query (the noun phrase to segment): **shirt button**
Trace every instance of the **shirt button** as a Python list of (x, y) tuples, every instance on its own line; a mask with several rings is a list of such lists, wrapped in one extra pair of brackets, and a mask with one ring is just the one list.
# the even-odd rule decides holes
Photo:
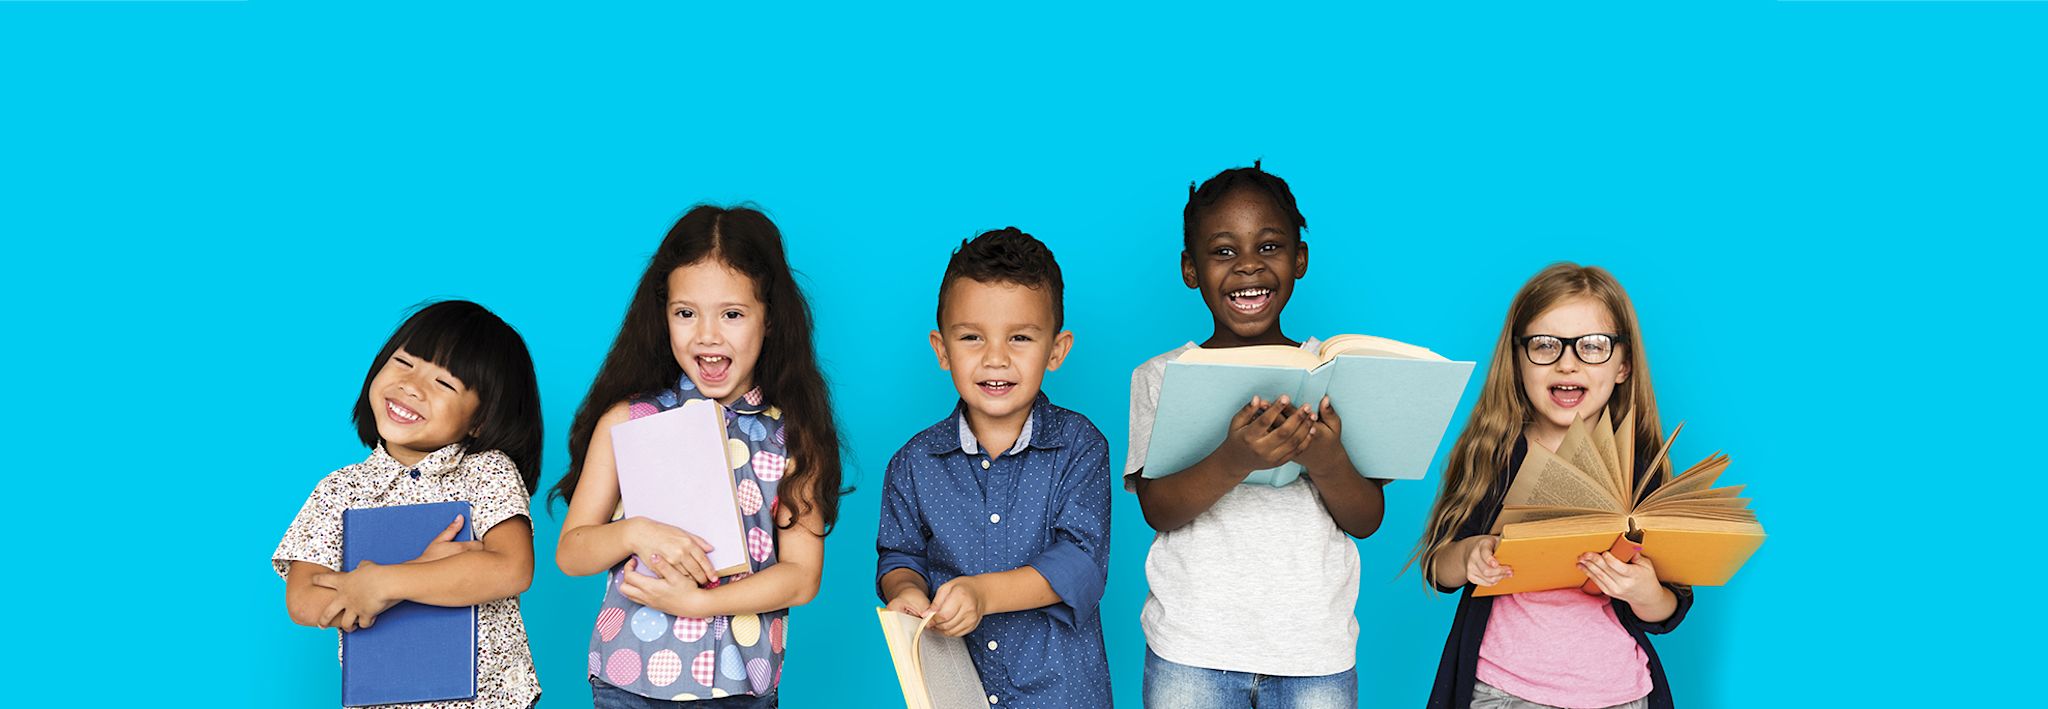
[(991, 640), (987, 643), (988, 650), (993, 651), (997, 649), (998, 645), (997, 641)]
[(991, 468), (991, 463), (988, 459), (981, 460), (981, 468), (985, 470)]
[(1000, 522), (1001, 518), (1000, 514), (992, 513), (989, 518), (991, 524), (997, 524)]
[(991, 705), (999, 703), (998, 696), (991, 694), (988, 698)]

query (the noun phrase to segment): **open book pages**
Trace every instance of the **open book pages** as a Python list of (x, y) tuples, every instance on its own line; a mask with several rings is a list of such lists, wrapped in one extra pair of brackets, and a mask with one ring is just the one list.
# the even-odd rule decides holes
[(1312, 369), (1341, 355), (1357, 355), (1420, 360), (1447, 361), (1443, 357), (1425, 348), (1382, 337), (1354, 334), (1335, 335), (1325, 340), (1317, 352), (1312, 353), (1297, 347), (1270, 345), (1224, 348), (1192, 348), (1176, 359), (1185, 362), (1295, 367)]
[(944, 636), (928, 628), (929, 620), (880, 607), (878, 616), (908, 709), (953, 709), (963, 707), (987, 709), (991, 705), (963, 639)]
[[(1717, 452), (1676, 476), (1658, 471), (1660, 484), (1651, 493), (1647, 484), (1638, 489), (1633, 471), (1633, 413), (1614, 428), (1605, 412), (1598, 423), (1574, 422), (1555, 452), (1531, 444), (1491, 531), (1503, 537), (1495, 557), (1515, 571), (1507, 581), (1475, 591), (1478, 596), (1577, 586), (1587, 581), (1575, 564), (1579, 553), (1607, 551), (1619, 535), (1637, 542), (1665, 582), (1699, 585), (1724, 584), (1761, 543), (1765, 533), (1740, 486), (1714, 487), (1730, 458)], [(1648, 468), (1660, 471), (1681, 426), (1663, 444)]]

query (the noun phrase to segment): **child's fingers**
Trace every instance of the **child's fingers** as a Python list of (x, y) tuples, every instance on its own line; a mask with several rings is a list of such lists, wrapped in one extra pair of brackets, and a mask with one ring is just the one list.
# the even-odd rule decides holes
[(335, 627), (334, 622), (346, 609), (346, 606), (341, 599), (337, 598), (328, 605), (321, 613), (319, 626), (325, 628)]
[(332, 572), (324, 572), (315, 574), (310, 578), (310, 582), (316, 586), (330, 589), (334, 589), (338, 588), (339, 578), (339, 574)]
[(434, 542), (452, 542), (461, 529), (464, 521), (463, 515), (458, 514), (450, 525), (446, 528), (435, 538)]
[(1318, 420), (1333, 430), (1341, 430), (1341, 420), (1335, 408), (1330, 402), (1329, 397), (1325, 396), (1320, 405), (1318, 413)]
[(1241, 408), (1232, 418), (1230, 424), (1230, 429), (1235, 430), (1249, 425), (1260, 412), (1259, 401), (1255, 396), (1254, 399)]
[(690, 532), (685, 531), (684, 534), (693, 541), (701, 551), (708, 552), (714, 550), (714, 546), (709, 542), (703, 538)]
[(1582, 570), (1606, 594), (1612, 596), (1616, 584), (1614, 579), (1601, 561), (1595, 559), (1582, 561), (1578, 564)]
[(622, 584), (620, 588), (621, 594), (629, 600), (635, 603), (643, 606), (648, 605), (648, 596), (636, 586), (630, 586)]

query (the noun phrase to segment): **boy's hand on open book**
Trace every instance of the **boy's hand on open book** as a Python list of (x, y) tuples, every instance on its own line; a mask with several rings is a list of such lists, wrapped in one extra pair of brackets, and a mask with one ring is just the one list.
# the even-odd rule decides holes
[[(628, 600), (675, 616), (688, 617), (705, 617), (709, 615), (699, 609), (709, 600), (710, 592), (700, 587), (683, 571), (663, 557), (656, 555), (630, 560), (620, 575), (620, 591)], [(641, 573), (638, 566), (644, 558), (648, 569), (657, 574), (654, 578)]]
[(941, 586), (932, 601), (930, 626), (946, 637), (962, 637), (977, 628), (984, 614), (985, 600), (979, 585), (979, 580), (972, 576), (963, 576), (952, 580)]
[(906, 588), (888, 602), (887, 609), (917, 617), (924, 617), (932, 604), (931, 600), (921, 591), (915, 588)]
[(1470, 550), (1467, 555), (1466, 566), (1467, 580), (1479, 586), (1492, 586), (1512, 576), (1512, 567), (1500, 564), (1494, 555), (1501, 537), (1494, 535), (1484, 535), (1471, 538)]
[(1665, 591), (1656, 576), (1654, 565), (1639, 551), (1632, 562), (1624, 562), (1610, 552), (1582, 554), (1578, 561), (1579, 566), (1606, 596), (1634, 604), (1646, 604), (1658, 598)]
[(698, 536), (674, 526), (643, 517), (629, 517), (619, 523), (628, 524), (627, 545), (629, 550), (651, 569), (659, 568), (649, 560), (658, 557), (666, 561), (668, 566), (675, 569), (675, 575), (685, 576), (699, 586), (716, 580), (717, 576), (706, 553), (714, 547)]
[(1350, 467), (1348, 456), (1341, 443), (1342, 423), (1326, 395), (1319, 404), (1319, 410), (1304, 406), (1293, 415), (1300, 417), (1308, 417), (1310, 436), (1307, 446), (1295, 460), (1303, 466), (1312, 479), (1336, 471), (1347, 471)]
[(1228, 437), (1218, 448), (1229, 470), (1244, 475), (1260, 470), (1276, 467), (1299, 456), (1310, 444), (1310, 417), (1291, 407), (1287, 396), (1283, 395), (1276, 401), (1270, 403), (1256, 396), (1232, 418)]
[(482, 550), (484, 546), (481, 541), (458, 542), (453, 540), (463, 527), (465, 521), (463, 515), (457, 515), (451, 524), (432, 541), (419, 556), (407, 563), (426, 563), (450, 557), (468, 551)]
[(314, 585), (334, 590), (335, 598), (320, 614), (320, 627), (337, 629), (347, 632), (372, 627), (377, 616), (399, 601), (389, 590), (387, 568), (365, 559), (352, 572), (328, 572), (315, 575), (311, 580)]

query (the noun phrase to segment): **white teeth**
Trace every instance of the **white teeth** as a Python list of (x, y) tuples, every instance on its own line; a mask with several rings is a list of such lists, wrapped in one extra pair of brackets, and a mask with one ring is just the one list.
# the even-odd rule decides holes
[(707, 363), (715, 364), (724, 361), (726, 357), (720, 356), (705, 355), (699, 357)]
[(1271, 291), (1265, 288), (1247, 288), (1234, 291), (1228, 294), (1231, 297), (1255, 297), (1269, 294)]

